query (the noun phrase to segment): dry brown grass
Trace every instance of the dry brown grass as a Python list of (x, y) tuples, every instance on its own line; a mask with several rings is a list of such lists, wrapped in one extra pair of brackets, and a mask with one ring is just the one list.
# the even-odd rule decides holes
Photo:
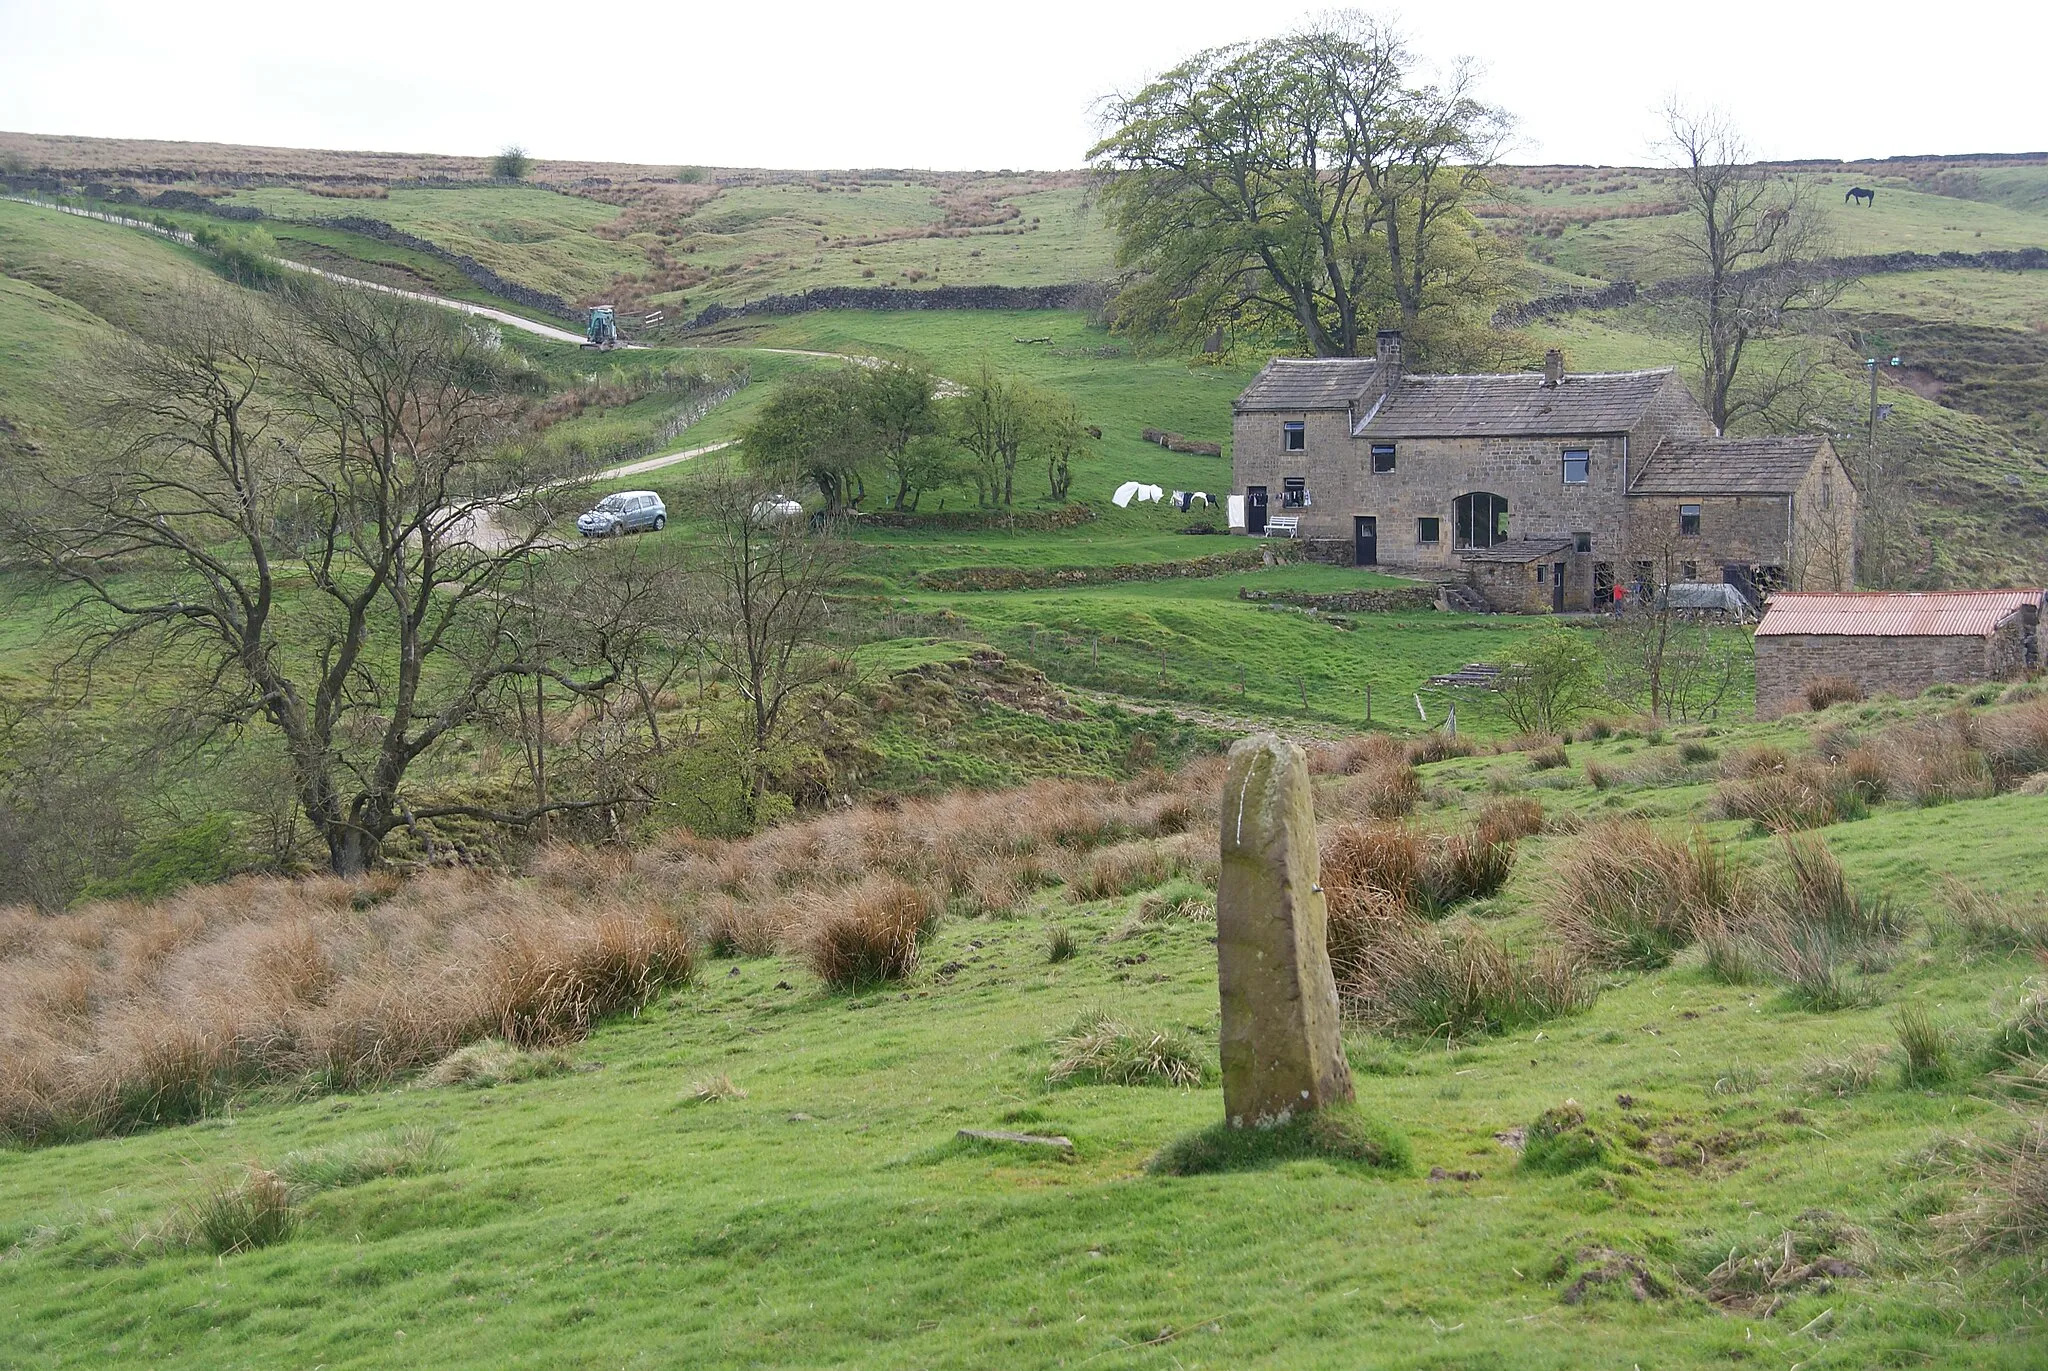
[(1340, 993), (1348, 1013), (1383, 1031), (1455, 1038), (1505, 1029), (1575, 1011), (1590, 1003), (1593, 995), (1576, 960), (1560, 949), (1545, 949), (1528, 958), (1518, 957), (1478, 929), (1455, 925), (1446, 929), (1427, 924), (1389, 923), (1337, 967)]
[(1696, 940), (1705, 921), (1744, 914), (1746, 893), (1740, 873), (1723, 852), (1697, 830), (1688, 840), (1665, 836), (1641, 821), (1622, 821), (1590, 827), (1560, 853), (1553, 864), (1544, 913), (1551, 928), (1578, 957), (1595, 965), (1655, 967), (1668, 963), (1675, 952)]
[(1524, 796), (1490, 798), (1482, 807), (1476, 826), (1478, 830), (1496, 840), (1529, 837), (1542, 833), (1545, 823), (1545, 811), (1539, 800)]
[(1418, 773), (1405, 760), (1379, 764), (1358, 772), (1345, 781), (1338, 792), (1337, 807), (1343, 816), (1385, 820), (1399, 818), (1409, 814), (1422, 799), (1422, 786)]
[(892, 875), (877, 873), (837, 891), (816, 893), (808, 897), (820, 910), (809, 919), (801, 951), (812, 972), (829, 985), (849, 989), (905, 978), (915, 970), (920, 942), (935, 924), (940, 909), (934, 894)]
[(1823, 710), (1837, 703), (1855, 703), (1863, 701), (1866, 697), (1862, 686), (1853, 679), (1840, 676), (1829, 676), (1810, 681), (1805, 687), (1803, 693), (1809, 709), (1815, 711)]
[(121, 902), (93, 905), (54, 921), (17, 909), (0, 914), (0, 1134), (20, 1142), (46, 1142), (192, 1118), (217, 1108), (239, 1087), (266, 1080), (300, 1080), (320, 1088), (346, 1088), (430, 1066), (465, 1044), (497, 1036), (526, 1047), (572, 1040), (608, 1014), (636, 1005), (691, 974), (691, 943), (677, 914), (662, 906), (626, 904), (609, 894), (573, 901), (529, 883), (462, 871), (414, 877), (380, 900), (372, 889), (332, 880), (245, 879), (185, 892), (152, 906)]

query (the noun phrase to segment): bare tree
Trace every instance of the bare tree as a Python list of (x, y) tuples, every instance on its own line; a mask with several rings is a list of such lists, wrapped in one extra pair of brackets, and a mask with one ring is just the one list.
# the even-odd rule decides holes
[(1745, 419), (1768, 416), (1783, 424), (1788, 404), (1802, 421), (1810, 417), (1801, 397), (1810, 392), (1821, 362), (1813, 349), (1795, 349), (1760, 362), (1754, 345), (1765, 340), (1819, 331), (1844, 284), (1823, 262), (1831, 247), (1825, 219), (1807, 184), (1751, 160), (1740, 134), (1721, 112), (1692, 112), (1674, 100), (1665, 110), (1667, 148), (1681, 187), (1684, 210), (1669, 240), (1677, 303), (1694, 335), (1703, 376), (1703, 398), (1714, 423), (1724, 432)]
[(1632, 584), (1623, 606), (1608, 618), (1602, 644), (1607, 670), (1607, 689), (1612, 698), (1661, 718), (1687, 722), (1715, 717), (1732, 691), (1747, 653), (1748, 634), (1714, 626), (1707, 618), (1674, 604), (1669, 589), (1675, 584), (1697, 580), (1698, 568), (1689, 559), (1699, 555), (1673, 521), (1667, 529), (1637, 529), (1627, 545)]
[(458, 802), (422, 803), (407, 785), (414, 764), (477, 715), (487, 695), (505, 678), (565, 674), (504, 631), (548, 520), (544, 510), (524, 534), (506, 528), (505, 512), (549, 487), (531, 482), (524, 497), (502, 493), (519, 478), (484, 461), (506, 410), (496, 359), (456, 322), (392, 297), (303, 285), (264, 303), (220, 293), (186, 298), (97, 370), (107, 442), (62, 471), (33, 471), (39, 499), (15, 505), (14, 532), (46, 569), (79, 592), (70, 617), (88, 664), (122, 648), (141, 648), (180, 682), (182, 724), (203, 737), (261, 722), (283, 742), (301, 805), (339, 875), (365, 871), (394, 827), (448, 814), (521, 825), (548, 811), (602, 802), (552, 799), (517, 812)]
[(851, 661), (826, 643), (829, 614), (825, 594), (850, 563), (851, 549), (826, 522), (811, 524), (774, 513), (763, 489), (742, 479), (717, 478), (701, 487), (711, 528), (700, 553), (694, 602), (700, 616), (697, 637), (705, 656), (736, 685), (744, 710), (745, 767), (753, 816), (758, 821), (768, 789), (772, 762), (779, 745), (852, 682)]

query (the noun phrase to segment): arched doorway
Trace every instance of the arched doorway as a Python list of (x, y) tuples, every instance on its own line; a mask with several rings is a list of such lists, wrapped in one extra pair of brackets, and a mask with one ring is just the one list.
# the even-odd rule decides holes
[(1508, 533), (1508, 503), (1506, 498), (1489, 492), (1473, 492), (1456, 497), (1454, 502), (1457, 545), (1462, 548), (1489, 548), (1506, 540)]

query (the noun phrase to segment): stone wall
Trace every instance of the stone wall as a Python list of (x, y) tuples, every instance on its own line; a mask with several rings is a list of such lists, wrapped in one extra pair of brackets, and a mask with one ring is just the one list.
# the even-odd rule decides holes
[(1086, 282), (1043, 286), (940, 286), (921, 289), (899, 289), (891, 287), (822, 287), (795, 294), (776, 295), (734, 306), (712, 304), (699, 312), (686, 327), (700, 329), (735, 319), (753, 316), (782, 316), (829, 310), (1086, 310), (1098, 308), (1106, 297), (1102, 284)]
[(530, 309), (581, 324), (585, 316), (565, 300), (506, 279), (473, 258), (452, 251), (430, 241), (399, 230), (384, 222), (355, 215), (304, 221), (314, 225), (350, 232), (417, 251), (454, 266), (469, 280), (483, 290)]
[(1058, 531), (1092, 521), (1097, 517), (1094, 508), (1084, 503), (1076, 502), (1052, 509), (1017, 512), (1004, 510), (975, 510), (938, 512), (890, 511), (861, 512), (854, 517), (857, 526), (865, 528), (973, 530), (1027, 531)]
[(1807, 709), (1804, 693), (1808, 683), (1827, 677), (1844, 677), (1856, 681), (1867, 694), (1887, 693), (1909, 699), (1936, 683), (1964, 684), (2015, 677), (2022, 672), (2022, 630), (2017, 617), (1991, 637), (1786, 635), (1755, 638), (1757, 716), (1764, 720)]
[(1238, 599), (1249, 602), (1280, 604), (1327, 613), (1394, 613), (1433, 609), (1439, 591), (1435, 584), (1402, 587), (1387, 587), (1344, 592), (1320, 593), (1285, 591), (1264, 591), (1243, 587), (1238, 590)]
[(1214, 576), (1261, 566), (1273, 547), (1266, 544), (1198, 558), (1176, 561), (1059, 568), (1029, 568), (996, 566), (937, 568), (920, 573), (916, 579), (922, 589), (945, 591), (1012, 591)]

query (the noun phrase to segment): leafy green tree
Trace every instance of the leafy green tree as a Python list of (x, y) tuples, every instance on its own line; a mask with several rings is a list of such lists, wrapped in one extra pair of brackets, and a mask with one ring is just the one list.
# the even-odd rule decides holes
[(1505, 255), (1470, 213), (1472, 202), (1492, 192), (1492, 174), (1512, 123), (1506, 114), (1476, 97), (1471, 67), (1455, 65), (1440, 84), (1414, 84), (1412, 55), (1399, 33), (1356, 11), (1341, 12), (1284, 37), (1205, 50), (1106, 107), (1109, 131), (1090, 154), (1109, 179), (1103, 205), (1119, 237), (1119, 263), (1138, 275), (1117, 301), (1121, 326), (1192, 341), (1226, 325), (1291, 338), (1314, 356), (1350, 356), (1370, 347), (1377, 326), (1399, 324), (1423, 356), (1452, 351), (1456, 334), (1484, 329), (1491, 302), (1506, 289)]
[(491, 175), (498, 180), (519, 181), (525, 179), (531, 169), (532, 163), (525, 149), (518, 144), (508, 144), (490, 160)]
[(971, 458), (969, 474), (977, 489), (978, 503), (984, 507), (1006, 507), (1013, 504), (1015, 469), (1035, 435), (1038, 399), (1026, 385), (999, 375), (985, 360), (950, 406), (951, 429), (958, 444)]
[(947, 444), (937, 440), (943, 424), (936, 400), (936, 381), (927, 370), (907, 365), (888, 364), (864, 370), (858, 384), (859, 405), (875, 458), (887, 474), (891, 485), (890, 508), (900, 511), (915, 509), (922, 492), (950, 476), (952, 464)]
[(1083, 451), (1085, 432), (1078, 410), (1070, 400), (1062, 396), (1049, 396), (1040, 405), (1037, 444), (1046, 461), (1050, 496), (1056, 501), (1065, 502), (1072, 486), (1072, 461)]
[(876, 446), (876, 434), (868, 415), (866, 379), (860, 367), (844, 367), (798, 378), (780, 389), (740, 435), (746, 462), (753, 470), (773, 479), (808, 482), (820, 490), (828, 517), (856, 507), (865, 496), (865, 470)]
[(1500, 712), (1517, 728), (1528, 733), (1559, 733), (1600, 702), (1601, 651), (1588, 633), (1552, 623), (1526, 638), (1503, 666), (1495, 697)]

